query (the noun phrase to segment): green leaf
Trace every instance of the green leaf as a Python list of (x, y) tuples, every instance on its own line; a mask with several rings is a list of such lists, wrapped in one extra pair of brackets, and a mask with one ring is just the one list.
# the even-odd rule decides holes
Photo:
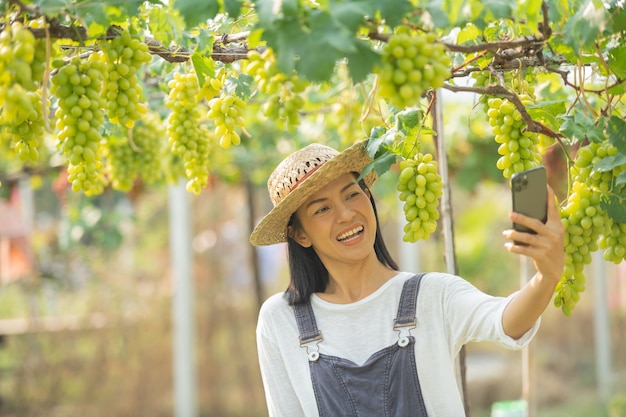
[(616, 177), (615, 182), (616, 186), (624, 187), (626, 184), (626, 171), (623, 171)]
[(241, 13), (241, 9), (243, 5), (243, 1), (241, 0), (223, 0), (224, 10), (226, 14), (233, 19), (237, 19), (240, 15)]
[(621, 79), (626, 79), (626, 45), (621, 45), (610, 50), (608, 56), (609, 56), (608, 63), (610, 69), (615, 75)]
[[(457, 11), (461, 11), (463, 9), (461, 7), (457, 8), (451, 4), (449, 9), (444, 5), (442, 0), (429, 0), (425, 6), (425, 8), (429, 15), (435, 27), (447, 27), (450, 25), (450, 21), (456, 22), (458, 18), (458, 13), (454, 13)], [(460, 5), (463, 0), (451, 0)]]
[(215, 76), (215, 62), (211, 59), (202, 54), (195, 50), (191, 57), (191, 61), (198, 79), (199, 86), (202, 87), (207, 77), (211, 78)]
[(601, 142), (605, 140), (604, 132), (601, 126), (596, 125), (595, 121), (580, 112), (578, 112), (573, 115), (565, 115), (558, 117), (564, 121), (561, 125), (560, 130), (565, 136), (570, 138), (575, 142), (583, 141), (585, 138), (593, 142)]
[(607, 156), (603, 158), (594, 165), (592, 172), (606, 172), (610, 171), (619, 166), (626, 164), (626, 154), (619, 153), (611, 156)]
[(482, 35), (482, 31), (477, 28), (474, 24), (468, 22), (465, 27), (460, 30), (457, 36), (457, 43), (461, 45), (467, 42), (471, 43), (475, 43), (480, 40)]
[(274, 12), (280, 8), (280, 0), (254, 0), (254, 6), (258, 16), (258, 26), (267, 30), (271, 30), (274, 23), (283, 17)]
[(596, 6), (592, 0), (588, 0), (564, 25), (565, 43), (575, 50), (586, 49), (584, 48), (593, 47), (596, 40), (605, 28), (607, 24), (608, 17), (605, 9), (601, 4)]
[(626, 10), (623, 6), (618, 4), (620, 2), (615, 2), (608, 10), (610, 18), (611, 33), (617, 33), (621, 32), (626, 31)]
[(329, 14), (332, 16), (346, 28), (352, 32), (356, 32), (359, 27), (364, 23), (364, 17), (368, 15), (370, 11), (366, 4), (356, 1), (351, 2), (332, 0), (329, 3)]
[(553, 128), (558, 127), (560, 123), (558, 123), (557, 116), (566, 113), (566, 104), (562, 101), (547, 101), (545, 102), (539, 102), (535, 104), (530, 104), (526, 105), (528, 112), (533, 119), (541, 121)]
[(178, 13), (174, 13), (161, 8), (150, 8), (148, 19), (148, 29), (155, 40), (165, 46), (170, 44), (181, 33), (185, 26), (185, 22)]
[(621, 118), (617, 116), (611, 116), (611, 117), (607, 126), (607, 134), (609, 142), (618, 149), (619, 152), (626, 154), (626, 122)]
[(187, 25), (187, 27), (193, 27), (198, 25), (199, 23), (204, 22), (216, 16), (219, 11), (219, 5), (218, 0), (176, 0), (173, 7), (178, 10), (179, 10)]
[(386, 151), (375, 159), (364, 168), (362, 174), (361, 172), (360, 178), (363, 177), (373, 170), (376, 172), (379, 177), (385, 173), (390, 170), (391, 166), (397, 161), (397, 155), (389, 151)]
[(388, 0), (382, 1), (372, 0), (372, 2), (378, 6), (381, 16), (385, 20), (386, 24), (392, 27), (397, 26), (401, 21), (404, 15), (410, 10), (412, 6), (409, 0)]
[(372, 71), (375, 66), (381, 61), (381, 55), (371, 49), (370, 44), (357, 39), (354, 45), (357, 50), (353, 53), (346, 54), (350, 75), (354, 83), (358, 83), (365, 80)]
[(623, 191), (621, 194), (610, 194), (603, 197), (600, 204), (602, 208), (606, 211), (609, 217), (618, 223), (626, 223), (626, 196)]

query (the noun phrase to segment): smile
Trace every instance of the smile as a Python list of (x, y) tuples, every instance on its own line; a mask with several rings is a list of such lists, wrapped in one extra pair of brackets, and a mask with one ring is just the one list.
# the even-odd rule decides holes
[(363, 232), (364, 228), (363, 226), (358, 226), (353, 229), (342, 234), (337, 237), (338, 242), (339, 241), (346, 241), (357, 237)]

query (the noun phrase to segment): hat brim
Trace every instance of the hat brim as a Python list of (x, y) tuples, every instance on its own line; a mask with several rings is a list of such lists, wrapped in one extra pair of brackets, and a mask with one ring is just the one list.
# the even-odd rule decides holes
[[(345, 173), (355, 172), (360, 174), (367, 165), (372, 161), (365, 149), (366, 141), (361, 141), (351, 146), (325, 163), (308, 177), (292, 191), (260, 221), (251, 234), (250, 241), (254, 246), (262, 246), (280, 243), (287, 241), (287, 230), (289, 221), (293, 213), (310, 197), (326, 185)], [(377, 177), (376, 173), (373, 169), (362, 179), (369, 188), (375, 181)]]

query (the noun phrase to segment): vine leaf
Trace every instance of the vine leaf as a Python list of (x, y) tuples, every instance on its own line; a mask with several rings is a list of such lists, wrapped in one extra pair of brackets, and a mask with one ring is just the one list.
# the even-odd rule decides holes
[(559, 130), (565, 136), (570, 138), (576, 142), (579, 142), (587, 139), (592, 142), (602, 142), (605, 138), (603, 130), (601, 126), (596, 125), (595, 121), (580, 112), (578, 112), (573, 115), (568, 115), (560, 116), (563, 122)]
[(200, 23), (214, 17), (219, 11), (219, 4), (217, 0), (177, 0), (174, 5), (175, 8), (179, 10), (185, 21), (188, 27), (192, 27), (196, 26)]
[(597, 8), (592, 1), (588, 1), (567, 22), (564, 27), (565, 43), (575, 50), (578, 50), (593, 46), (595, 41), (603, 30), (607, 19), (607, 13), (605, 8), (600, 4)]
[(611, 194), (607, 195), (603, 198), (601, 202), (601, 206), (607, 213), (609, 217), (618, 223), (626, 223), (626, 195), (624, 187), (622, 187), (622, 192), (619, 194)]
[(626, 155), (626, 121), (617, 116), (611, 116), (607, 128), (607, 134), (609, 142), (618, 149), (619, 152)]

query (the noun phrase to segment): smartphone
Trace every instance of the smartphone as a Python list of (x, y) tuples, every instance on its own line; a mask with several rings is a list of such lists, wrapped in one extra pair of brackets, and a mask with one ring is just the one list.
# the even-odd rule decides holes
[[(547, 181), (546, 170), (544, 166), (539, 166), (528, 170), (514, 174), (511, 179), (512, 199), (512, 211), (541, 220), (544, 224), (547, 220)], [(533, 230), (519, 224), (513, 223), (513, 228), (519, 231), (536, 234)]]

